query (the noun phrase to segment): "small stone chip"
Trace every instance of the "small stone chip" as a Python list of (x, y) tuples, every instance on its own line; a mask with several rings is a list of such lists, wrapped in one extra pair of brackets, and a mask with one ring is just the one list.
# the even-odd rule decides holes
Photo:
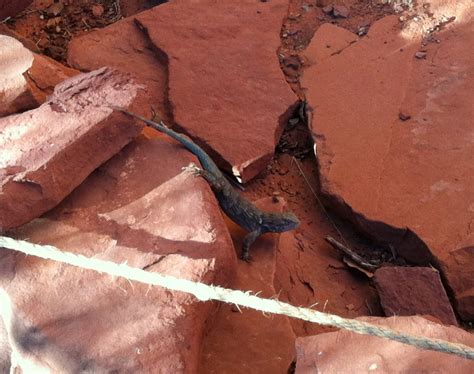
[(333, 8), (333, 13), (334, 17), (341, 18), (348, 18), (349, 16), (349, 10), (346, 6), (340, 5), (334, 5)]
[(100, 17), (104, 13), (104, 9), (102, 5), (98, 4), (94, 5), (93, 4), (91, 11), (92, 9), (92, 14), (96, 17)]
[(333, 5), (328, 5), (324, 7), (323, 6), (322, 11), (326, 14), (331, 14), (333, 10)]
[(56, 16), (60, 14), (64, 8), (64, 5), (60, 2), (56, 2), (58, 3), (54, 3), (51, 5), (46, 9), (46, 13), (50, 16)]
[(399, 119), (403, 121), (406, 121), (410, 119), (411, 117), (410, 115), (402, 112), (400, 112), (399, 115)]
[(415, 57), (418, 59), (425, 59), (427, 55), (427, 53), (422, 51), (419, 51), (415, 53)]

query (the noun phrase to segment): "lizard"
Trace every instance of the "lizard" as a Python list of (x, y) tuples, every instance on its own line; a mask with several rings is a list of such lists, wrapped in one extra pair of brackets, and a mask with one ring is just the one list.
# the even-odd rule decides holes
[(187, 136), (174, 131), (163, 123), (163, 121), (157, 122), (148, 119), (119, 107), (111, 108), (143, 122), (148, 126), (169, 136), (180, 143), (197, 157), (201, 164), (202, 169), (193, 163), (184, 168), (192, 172), (196, 176), (202, 176), (210, 185), (218, 201), (221, 208), (228, 217), (248, 232), (243, 241), (241, 259), (248, 262), (250, 261), (250, 247), (261, 234), (268, 233), (279, 233), (291, 230), (297, 228), (300, 222), (294, 213), (289, 211), (280, 213), (263, 211), (246, 199), (237, 191), (233, 187), (209, 155), (198, 145)]

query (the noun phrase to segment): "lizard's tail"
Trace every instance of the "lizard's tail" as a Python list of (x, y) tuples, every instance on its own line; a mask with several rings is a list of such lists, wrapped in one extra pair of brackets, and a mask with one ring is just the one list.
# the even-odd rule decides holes
[(211, 158), (207, 154), (204, 150), (185, 135), (176, 132), (171, 129), (165, 125), (162, 121), (158, 122), (153, 121), (131, 112), (123, 108), (114, 106), (109, 106), (114, 110), (119, 111), (127, 115), (144, 122), (148, 126), (169, 136), (182, 144), (190, 151), (197, 156), (203, 167), (207, 170), (215, 173), (219, 172), (217, 166)]

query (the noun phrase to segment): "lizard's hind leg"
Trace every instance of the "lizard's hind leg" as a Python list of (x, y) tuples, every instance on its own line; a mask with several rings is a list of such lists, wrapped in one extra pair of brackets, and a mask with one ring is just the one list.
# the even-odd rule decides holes
[(249, 253), (250, 247), (261, 234), (261, 230), (255, 230), (246, 235), (243, 242), (242, 250), (241, 259), (247, 262), (250, 262), (250, 255)]

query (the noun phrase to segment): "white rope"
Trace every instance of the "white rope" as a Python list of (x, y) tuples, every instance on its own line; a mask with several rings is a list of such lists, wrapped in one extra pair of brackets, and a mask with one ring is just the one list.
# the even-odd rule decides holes
[(68, 264), (82, 268), (125, 278), (147, 284), (163, 287), (168, 289), (192, 294), (202, 301), (216, 300), (250, 308), (264, 312), (278, 314), (311, 322), (340, 328), (352, 331), (360, 334), (371, 335), (385, 338), (424, 349), (453, 354), (474, 361), (474, 349), (466, 345), (397, 332), (385, 327), (381, 327), (365, 322), (344, 318), (334, 315), (320, 312), (306, 308), (296, 307), (278, 300), (261, 298), (245, 292), (213, 286), (146, 271), (126, 265), (61, 251), (56, 247), (45, 245), (39, 245), (20, 240), (16, 240), (8, 237), (0, 236), (0, 246), (27, 254)]

